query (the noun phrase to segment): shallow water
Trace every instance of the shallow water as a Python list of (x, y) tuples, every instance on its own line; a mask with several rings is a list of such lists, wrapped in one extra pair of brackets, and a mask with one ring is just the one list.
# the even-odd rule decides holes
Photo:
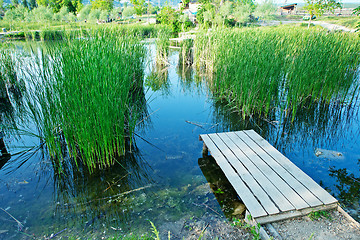
[[(269, 115), (267, 120), (252, 118), (244, 121), (238, 114), (233, 113), (222, 104), (213, 100), (205, 84), (194, 80), (196, 73), (192, 71), (184, 73), (178, 67), (178, 52), (172, 50), (169, 58), (170, 66), (160, 73), (165, 77), (162, 84), (147, 81), (148, 90), (146, 96), (150, 116), (139, 131), (131, 153), (119, 159), (119, 164), (107, 170), (97, 171), (90, 176), (85, 169), (77, 171), (72, 163), (65, 167), (66, 177), (60, 177), (54, 173), (54, 168), (40, 147), (22, 156), (12, 156), (0, 170), (0, 208), (0, 239), (23, 239), (30, 238), (26, 234), (39, 238), (53, 234), (60, 236), (76, 236), (84, 238), (94, 238), (124, 235), (130, 233), (141, 234), (150, 231), (149, 219), (157, 226), (187, 218), (200, 217), (205, 215), (232, 218), (232, 213), (240, 202), (212, 159), (202, 157), (202, 142), (197, 138), (200, 134), (253, 128), (311, 177), (336, 196), (340, 197), (354, 218), (360, 219), (359, 201), (360, 155), (360, 115), (358, 111), (349, 111), (344, 107), (331, 106), (329, 110), (314, 107), (300, 111), (293, 123), (279, 121), (275, 115)], [(22, 135), (20, 139), (15, 134), (6, 136), (5, 140), (10, 153), (19, 152), (21, 146), (37, 146), (41, 143), (37, 137)], [(149, 66), (148, 75), (154, 67)], [(22, 223), (17, 223), (9, 214)], [(353, 108), (359, 109), (359, 104)]]

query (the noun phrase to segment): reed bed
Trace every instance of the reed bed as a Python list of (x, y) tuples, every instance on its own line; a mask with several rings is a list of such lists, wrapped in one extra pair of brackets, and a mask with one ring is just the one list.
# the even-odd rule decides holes
[(36, 124), (47, 145), (50, 154), (54, 159), (61, 160), (67, 155), (86, 165), (91, 172), (96, 168), (102, 168), (113, 165), (116, 157), (125, 153), (125, 145), (131, 145), (132, 139), (137, 122), (140, 121), (143, 101), (143, 78), (145, 54), (145, 49), (139, 38), (125, 35), (120, 36), (115, 32), (107, 30), (89, 32), (90, 38), (66, 39), (61, 42), (56, 42), (45, 51), (34, 52), (36, 59), (30, 67), (30, 86), (27, 101), (31, 116)]
[(226, 100), (245, 117), (255, 114), (266, 115), (273, 109), (284, 110), (285, 114), (294, 117), (298, 108), (316, 102), (345, 101), (349, 91), (354, 83), (359, 70), (360, 54), (360, 42), (355, 34), (347, 33), (332, 33), (319, 29), (306, 29), (299, 27), (265, 27), (253, 29), (217, 29), (216, 31), (199, 33), (195, 41), (195, 65), (201, 72), (209, 74), (208, 80), (211, 88), (217, 98)]
[(161, 29), (157, 32), (156, 47), (156, 64), (157, 64), (162, 66), (170, 64), (168, 62), (168, 58), (170, 42), (171, 33), (170, 29), (166, 28), (162, 29)]

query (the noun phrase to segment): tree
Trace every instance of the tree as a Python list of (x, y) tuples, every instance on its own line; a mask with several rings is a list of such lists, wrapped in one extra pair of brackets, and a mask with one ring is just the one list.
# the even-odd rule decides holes
[(24, 7), (29, 9), (29, 6), (27, 0), (23, 0), (22, 4)]
[(30, 0), (29, 3), (29, 9), (31, 10), (37, 7), (37, 3), (36, 0)]
[(130, 0), (130, 1), (133, 5), (137, 15), (140, 16), (144, 13), (146, 9), (145, 4), (145, 0)]
[(4, 0), (0, 0), (0, 20), (4, 14), (6, 9), (5, 10)]
[(4, 19), (11, 22), (18, 21), (24, 21), (26, 16), (28, 12), (28, 9), (21, 5), (18, 5), (18, 7), (10, 9), (7, 11), (5, 13)]
[(92, 9), (98, 9), (102, 10), (109, 11), (113, 8), (113, 0), (91, 0)]
[(164, 6), (159, 13), (158, 13), (156, 18), (157, 22), (162, 24), (170, 26), (172, 28), (172, 32), (175, 33), (180, 32), (181, 30), (181, 24), (179, 20), (180, 15), (179, 14), (175, 9), (168, 5), (166, 6)]
[(276, 7), (272, 0), (265, 0), (265, 1), (257, 5), (254, 12), (254, 15), (259, 17), (262, 19), (267, 19), (271, 17), (271, 16), (275, 14), (277, 8)]
[(125, 7), (122, 12), (122, 17), (125, 18), (130, 17), (136, 13), (135, 9), (132, 7)]
[(333, 12), (336, 8), (341, 8), (341, 3), (340, 3), (335, 0), (305, 0), (305, 4), (304, 9), (310, 14), (308, 27), (310, 27), (311, 21), (312, 20), (314, 16), (321, 16), (325, 11), (329, 11)]
[[(355, 14), (359, 16), (360, 14), (360, 6), (358, 6), (358, 7), (354, 9), (353, 14)], [(360, 21), (357, 26), (357, 30), (355, 31), (360, 31)]]

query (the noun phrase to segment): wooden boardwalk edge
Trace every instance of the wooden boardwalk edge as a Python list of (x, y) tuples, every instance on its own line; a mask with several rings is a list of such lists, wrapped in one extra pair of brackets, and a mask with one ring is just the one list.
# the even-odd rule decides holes
[(306, 215), (314, 211), (330, 210), (338, 207), (338, 201), (306, 174), (269, 143), (253, 130), (244, 130), (246, 131), (227, 132), (221, 133), (201, 134), (198, 139), (204, 143), (203, 150), (203, 154), (207, 156), (209, 151), (235, 190), (242, 201), (243, 201), (253, 220), (260, 224), (265, 224)]

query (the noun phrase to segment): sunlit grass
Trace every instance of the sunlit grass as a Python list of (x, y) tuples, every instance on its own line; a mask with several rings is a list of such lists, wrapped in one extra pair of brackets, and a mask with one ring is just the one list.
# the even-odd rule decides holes
[(27, 101), (30, 110), (30, 114), (44, 138), (50, 154), (54, 159), (61, 159), (67, 153), (72, 157), (81, 161), (91, 170), (98, 167), (102, 168), (114, 164), (114, 156), (124, 154), (126, 142), (132, 140), (134, 130), (140, 114), (143, 92), (143, 74), (145, 54), (145, 49), (139, 38), (126, 35), (119, 35), (115, 32), (107, 30), (90, 32), (90, 38), (67, 39), (62, 42), (56, 42), (45, 51), (34, 52), (36, 59), (31, 67), (31, 84)]
[(203, 32), (198, 35), (195, 42), (195, 64), (198, 69), (209, 74), (208, 78), (211, 89), (216, 97), (227, 101), (246, 117), (254, 114), (265, 115), (273, 108), (285, 110), (286, 114), (295, 114), (298, 108), (306, 104), (322, 101), (329, 102), (333, 100), (344, 101), (358, 71), (360, 43), (357, 35), (346, 33), (331, 33), (317, 29), (306, 29), (299, 27), (272, 27), (268, 28), (244, 29), (218, 29), (209, 33)]

